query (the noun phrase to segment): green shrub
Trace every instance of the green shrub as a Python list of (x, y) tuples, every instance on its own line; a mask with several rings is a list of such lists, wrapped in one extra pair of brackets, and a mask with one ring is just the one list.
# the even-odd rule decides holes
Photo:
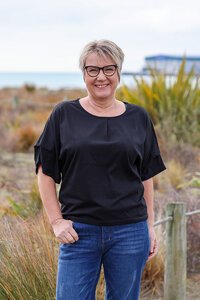
[(132, 90), (126, 86), (122, 86), (118, 93), (119, 97), (137, 105), (144, 107), (149, 113), (155, 125), (157, 125), (161, 132), (165, 136), (167, 140), (173, 142), (182, 141), (186, 143), (190, 143), (193, 145), (200, 146), (200, 97), (199, 80), (194, 76), (194, 72), (192, 69), (189, 74), (185, 74), (185, 60), (183, 60), (178, 73), (173, 81), (173, 78), (169, 81), (167, 77), (163, 74), (158, 73), (154, 70), (150, 70), (150, 84), (141, 77), (141, 79), (134, 78), (136, 84), (136, 88)]
[(29, 84), (25, 84), (24, 86), (25, 90), (29, 93), (34, 93), (36, 91), (36, 87), (33, 85)]

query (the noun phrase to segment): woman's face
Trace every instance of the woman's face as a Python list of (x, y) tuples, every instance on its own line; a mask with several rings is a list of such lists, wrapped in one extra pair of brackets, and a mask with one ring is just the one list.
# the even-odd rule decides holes
[[(84, 70), (84, 79), (87, 89), (88, 93), (92, 98), (100, 100), (109, 100), (114, 98), (116, 89), (119, 82), (119, 77), (117, 69), (116, 72), (111, 76), (106, 76), (103, 72), (103, 70), (100, 70), (99, 74), (95, 77), (90, 77), (87, 72), (88, 71)], [(97, 53), (93, 53), (87, 56), (85, 67), (86, 66), (93, 66), (102, 67), (111, 65), (115, 65), (115, 63), (108, 57), (102, 57), (96, 54)]]

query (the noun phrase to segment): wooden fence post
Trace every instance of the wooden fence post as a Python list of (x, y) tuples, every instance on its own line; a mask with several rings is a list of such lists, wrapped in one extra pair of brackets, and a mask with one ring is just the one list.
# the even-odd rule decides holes
[(164, 290), (164, 300), (186, 300), (186, 249), (187, 251), (186, 244), (186, 209), (184, 203), (169, 203), (166, 209), (166, 213), (167, 217), (172, 216), (174, 220), (166, 222), (166, 256), (165, 267)]

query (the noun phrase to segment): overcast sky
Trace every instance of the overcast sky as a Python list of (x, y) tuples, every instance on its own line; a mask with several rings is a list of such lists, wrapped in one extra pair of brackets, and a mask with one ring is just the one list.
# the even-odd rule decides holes
[(122, 48), (125, 54), (124, 71), (138, 71), (144, 66), (144, 56), (157, 54), (196, 55), (200, 56), (200, 0), (136, 0), (97, 0), (54, 0), (0, 0), (0, 71), (78, 71), (78, 60), (80, 52), (84, 45), (91, 40), (104, 38), (113, 40)]

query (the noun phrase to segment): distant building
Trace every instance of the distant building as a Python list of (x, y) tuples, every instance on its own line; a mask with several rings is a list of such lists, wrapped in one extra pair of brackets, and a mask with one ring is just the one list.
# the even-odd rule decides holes
[[(148, 68), (155, 69), (159, 72), (171, 75), (175, 75), (178, 71), (183, 60), (184, 56), (161, 55), (155, 55), (153, 56), (149, 56), (145, 57), (145, 61), (146, 65), (143, 69), (143, 73), (148, 73)], [(200, 56), (186, 56), (185, 72), (188, 73), (191, 69), (193, 66), (196, 75), (200, 75)]]

